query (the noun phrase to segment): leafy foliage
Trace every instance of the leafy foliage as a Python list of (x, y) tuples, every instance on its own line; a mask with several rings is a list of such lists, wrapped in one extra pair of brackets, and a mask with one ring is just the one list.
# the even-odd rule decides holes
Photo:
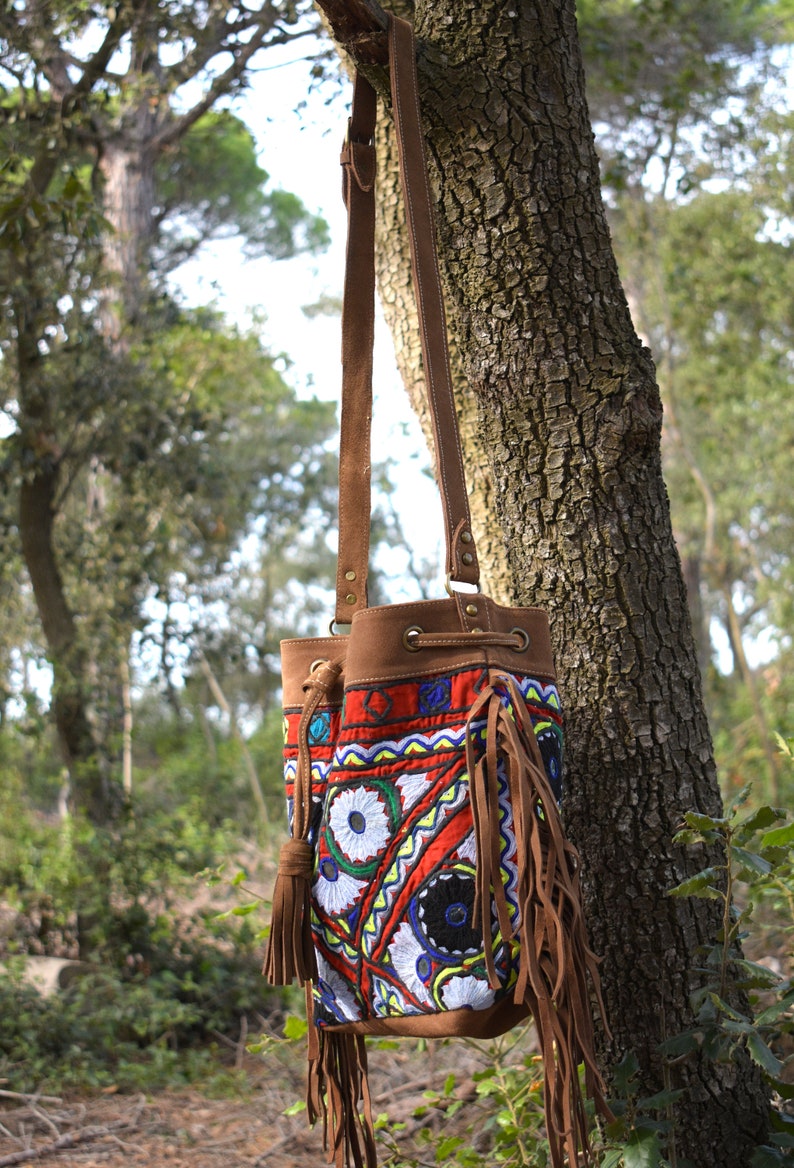
[(112, 1087), (124, 1091), (180, 1086), (216, 1075), (222, 1062), (217, 1049), (219, 1037), (233, 1047), (246, 1016), (262, 1024), (262, 1009), (280, 1011), (279, 998), (271, 993), (268, 1007), (260, 973), (260, 958), (246, 922), (233, 929), (204, 920), (201, 935), (181, 936), (176, 929), (161, 927), (156, 947), (146, 960), (139, 956), (122, 972), (107, 970), (81, 975), (55, 997), (45, 998), (22, 981), (22, 959), (10, 959), (0, 977), (0, 1007), (6, 1020), (0, 1040), (0, 1074), (11, 1089), (23, 1092)]
[(755, 103), (765, 82), (780, 70), (772, 50), (776, 45), (789, 43), (794, 25), (794, 10), (787, 0), (619, 0), (580, 0), (577, 7), (581, 41), (587, 68), (587, 94), (604, 163), (606, 188), (616, 192), (635, 185), (655, 167), (679, 192), (686, 192), (717, 164), (724, 164), (745, 138), (744, 112)]
[[(693, 1028), (668, 1040), (663, 1049), (668, 1058), (681, 1059), (697, 1053), (715, 1061), (729, 1061), (744, 1051), (762, 1070), (782, 1106), (774, 1112), (769, 1144), (758, 1150), (752, 1162), (755, 1166), (787, 1163), (789, 1147), (794, 1146), (794, 1120), (781, 1104), (794, 1095), (785, 1067), (794, 1059), (794, 988), (790, 971), (780, 973), (763, 963), (745, 959), (740, 944), (747, 937), (754, 915), (765, 906), (772, 906), (790, 939), (794, 917), (794, 823), (787, 822), (787, 811), (765, 805), (747, 810), (748, 787), (728, 804), (722, 818), (689, 813), (676, 839), (683, 846), (719, 847), (723, 862), (708, 867), (672, 890), (670, 895), (706, 897), (719, 900), (723, 905), (722, 928), (714, 943), (702, 953), (702, 982), (692, 995)], [(779, 739), (781, 749), (790, 765), (794, 742)]]

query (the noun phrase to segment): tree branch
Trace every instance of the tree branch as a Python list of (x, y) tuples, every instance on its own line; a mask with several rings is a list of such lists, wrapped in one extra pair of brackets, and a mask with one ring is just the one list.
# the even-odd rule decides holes
[(71, 96), (76, 97), (89, 93), (99, 78), (104, 75), (112, 57), (129, 27), (128, 22), (119, 14), (111, 24), (100, 47), (85, 64), (83, 71), (78, 81), (73, 86)]
[(334, 39), (351, 57), (357, 65), (386, 64), (388, 59), (386, 34), (388, 25), (387, 13), (375, 0), (315, 0), (316, 7), (322, 12), (327, 21)]
[(228, 92), (232, 84), (242, 75), (248, 62), (263, 45), (268, 29), (261, 28), (243, 48), (226, 71), (216, 77), (202, 98), (192, 107), (181, 116), (166, 126), (153, 140), (154, 149), (161, 150), (179, 140), (194, 123), (215, 104), (219, 97)]
[(173, 80), (173, 87), (177, 88), (193, 78), (224, 48), (233, 53), (228, 43), (231, 36), (239, 36), (256, 22), (252, 19), (245, 20), (240, 19), (233, 23), (227, 21), (227, 13), (217, 13), (212, 22), (203, 29), (201, 37), (197, 37), (194, 48), (185, 54), (182, 60), (169, 67), (169, 73)]

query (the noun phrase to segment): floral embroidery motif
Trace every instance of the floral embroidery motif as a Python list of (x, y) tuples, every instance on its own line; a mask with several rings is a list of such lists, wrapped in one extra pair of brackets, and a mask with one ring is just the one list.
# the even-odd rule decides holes
[(326, 857), (321, 862), (318, 868), (314, 891), (317, 900), (324, 911), (332, 915), (336, 915), (352, 907), (366, 886), (366, 882), (355, 878), (347, 873), (340, 871), (333, 859)]
[(442, 990), (442, 998), (445, 1008), (451, 1010), (465, 1008), (480, 1010), (484, 1009), (493, 1004), (495, 993), (486, 980), (473, 976), (456, 976), (450, 978)]
[(425, 984), (432, 970), (432, 965), (424, 947), (416, 936), (408, 923), (403, 923), (389, 946), (389, 956), (400, 979), (409, 991), (423, 1002), (431, 1002), (431, 997)]
[(328, 822), (335, 841), (345, 857), (354, 862), (363, 862), (376, 856), (383, 850), (389, 838), (389, 823), (387, 813), (382, 799), (376, 791), (361, 787), (343, 789), (332, 799), (328, 814)]

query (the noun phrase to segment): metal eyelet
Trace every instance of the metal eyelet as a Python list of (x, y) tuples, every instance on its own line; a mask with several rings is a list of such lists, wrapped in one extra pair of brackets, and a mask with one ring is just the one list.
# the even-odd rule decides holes
[(421, 647), (410, 642), (410, 638), (423, 633), (424, 630), (418, 626), (411, 626), (403, 632), (402, 642), (405, 649), (411, 652), (419, 652)]
[(529, 648), (530, 642), (529, 634), (525, 630), (515, 626), (511, 631), (511, 635), (515, 635), (521, 637), (521, 643), (517, 646), (513, 647), (513, 651), (519, 653), (524, 652)]
[(329, 659), (325, 658), (317, 659), (313, 661), (310, 667), (309, 674), (311, 676), (319, 666), (329, 663)]

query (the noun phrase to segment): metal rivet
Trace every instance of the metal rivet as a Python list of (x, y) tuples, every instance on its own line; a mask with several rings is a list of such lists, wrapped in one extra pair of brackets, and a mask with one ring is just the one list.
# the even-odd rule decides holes
[(356, 572), (351, 570), (345, 573), (345, 579), (349, 581), (355, 581), (357, 577), (356, 576)]
[(469, 530), (464, 530), (461, 534), (460, 538), (463, 543), (468, 544), (472, 542), (473, 538), (472, 534)]
[(474, 616), (478, 615), (478, 609), (476, 605), (472, 604), (468, 604), (465, 610), (467, 615)]
[(472, 553), (466, 552), (461, 557), (463, 564), (468, 565), (466, 566), (473, 564), (473, 557)]
[(479, 627), (475, 627), (470, 631), (473, 633), (482, 633), (483, 629)]
[(346, 603), (351, 604), (349, 605), (355, 604), (357, 599), (356, 595), (352, 593), (348, 593), (346, 597)]

